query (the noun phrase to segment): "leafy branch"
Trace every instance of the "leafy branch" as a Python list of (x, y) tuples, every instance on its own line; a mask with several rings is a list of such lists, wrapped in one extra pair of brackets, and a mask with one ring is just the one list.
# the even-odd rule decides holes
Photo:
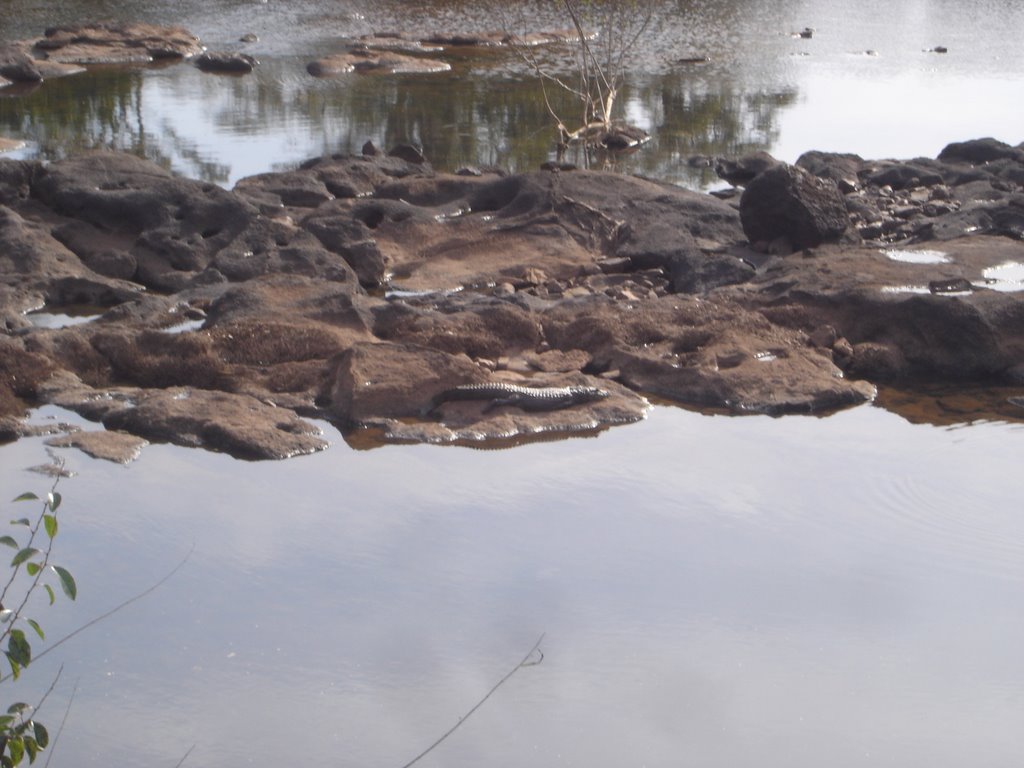
[[(0, 645), (11, 669), (11, 676), (16, 680), (33, 659), (32, 647), (27, 633), (20, 625), (27, 625), (40, 640), (45, 640), (45, 634), (40, 624), (26, 613), (30, 599), (42, 586), (51, 605), (56, 601), (56, 592), (47, 578), (54, 577), (65, 595), (73, 601), (77, 596), (77, 585), (71, 573), (51, 560), (55, 540), (59, 530), (58, 513), (62, 499), (56, 489), (58, 478), (44, 500), (33, 493), (26, 493), (17, 497), (14, 502), (42, 501), (41, 511), (34, 519), (25, 517), (10, 521), (12, 527), (29, 531), (23, 544), (13, 535), (0, 535), (0, 543), (16, 551), (9, 564), (10, 574), (0, 594)], [(31, 764), (50, 741), (47, 728), (32, 717), (56, 685), (56, 679), (35, 707), (22, 701), (11, 704), (0, 718), (0, 766), (7, 768), (19, 765), (26, 756)], [(28, 577), (27, 581), (18, 577), (23, 573)]]

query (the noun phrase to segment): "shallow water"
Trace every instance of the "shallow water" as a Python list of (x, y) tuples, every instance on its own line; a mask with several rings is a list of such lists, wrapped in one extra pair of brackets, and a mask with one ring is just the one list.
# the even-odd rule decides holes
[[(357, 453), (339, 443), (323, 454), (281, 463), (251, 464), (195, 451), (153, 445), (128, 469), (66, 452), (69, 468), (81, 473), (59, 486), (65, 497), (59, 559), (77, 575), (81, 597), (36, 615), (53, 638), (155, 582), (195, 546), (185, 568), (157, 591), (85, 633), (29, 669), (21, 691), (43, 689), (65, 664), (45, 721), (55, 723), (75, 684), (76, 698), (56, 758), (56, 765), (173, 764), (195, 743), (188, 764), (232, 767), (254, 764), (402, 765), (449, 728), (545, 634), (542, 664), (522, 669), (424, 763), (436, 765), (681, 765), (718, 766), (1012, 765), (1020, 754), (1018, 727), (1024, 714), (1024, 617), (1018, 609), (1024, 572), (1024, 518), (1019, 513), (1019, 421), (941, 428), (911, 423), (870, 405), (827, 418), (712, 417), (658, 406), (648, 421), (588, 440), (530, 445), (507, 452), (409, 446)], [(35, 438), (0, 448), (0, 488), (45, 490), (46, 480), (20, 469), (46, 458)]]
[[(304, 65), (320, 54), (344, 50), (345, 40), (373, 31), (477, 31), (503, 27), (523, 30), (562, 29), (567, 23), (545, 3), (433, 2), (265, 2), (233, 1), (170, 3), (135, 3), (9, 3), (15, 11), (0, 21), (0, 37), (34, 37), (50, 24), (84, 16), (134, 18), (182, 24), (200, 36), (211, 49), (245, 49), (262, 61), (255, 74), (240, 78), (204, 74), (187, 64), (148, 70), (107, 70), (47, 84), (31, 94), (0, 96), (0, 133), (31, 142), (10, 156), (55, 158), (87, 147), (108, 146), (136, 151), (187, 175), (230, 186), (242, 176), (289, 166), (325, 152), (358, 151), (368, 139), (386, 148), (404, 140), (420, 144), (438, 169), (494, 163), (515, 170), (529, 169), (554, 156), (555, 132), (539, 87), (522, 60), (507, 51), (448, 52), (452, 73), (420, 76), (349, 76), (321, 82), (307, 75)], [(990, 0), (969, 5), (923, 0), (894, 4), (880, 0), (858, 3), (818, 2), (665, 0), (655, 4), (655, 22), (633, 57), (621, 99), (625, 116), (653, 134), (644, 150), (618, 161), (620, 167), (702, 189), (718, 182), (711, 170), (686, 164), (687, 157), (765, 149), (790, 162), (809, 149), (854, 152), (866, 157), (935, 156), (947, 142), (992, 135), (1015, 144), (1024, 136), (1024, 116), (1017, 103), (1024, 81), (1018, 46), (1024, 32), (1024, 6), (1010, 0)], [(555, 71), (568, 72), (569, 52), (556, 47), (540, 53)], [(259, 35), (259, 42), (243, 46), (237, 39), (247, 31)], [(707, 65), (675, 63), (692, 56), (709, 56)], [(812, 39), (793, 38), (793, 31), (814, 27)], [(926, 52), (939, 45), (949, 50), (944, 54)]]
[[(254, 464), (167, 446), (149, 446), (128, 469), (61, 450), (75, 476), (59, 486), (66, 498), (57, 558), (79, 578), (80, 600), (36, 612), (51, 641), (153, 584), (195, 546), (184, 568), (164, 586), (33, 664), (15, 690), (28, 701), (48, 687), (61, 662), (65, 670), (40, 718), (54, 729), (77, 688), (54, 766), (176, 765), (194, 744), (185, 766), (310, 765), (403, 765), (453, 725), (544, 635), (542, 664), (520, 670), (421, 765), (760, 766), (1010, 766), (1020, 761), (1019, 725), (1024, 719), (1023, 525), (1018, 477), (1024, 412), (998, 392), (979, 419), (969, 398), (951, 394), (923, 400), (889, 392), (881, 402), (825, 418), (713, 417), (658, 405), (645, 422), (584, 439), (530, 444), (506, 452), (404, 445), (354, 451), (329, 427), (330, 451), (286, 462)], [(231, 48), (244, 31), (258, 33), (259, 70), (244, 79), (205, 75), (186, 64), (150, 70), (103, 70), (0, 99), (0, 134), (29, 139), (29, 148), (6, 156), (55, 158), (94, 145), (134, 150), (180, 172), (223, 184), (328, 151), (357, 151), (364, 141), (421, 143), (437, 167), (496, 163), (523, 170), (550, 158), (554, 136), (534, 82), (513, 57), (492, 53), (454, 57), (450, 76), (311, 79), (303, 67), (316, 54), (340, 49), (339, 38), (381, 29), (491, 28), (493, 6), (483, 3), (185, 1), (130, 3), (131, 17), (187, 25), (213, 48)], [(934, 156), (946, 142), (989, 135), (1014, 143), (1024, 139), (1019, 48), (1024, 6), (1007, 0), (882, 2), (680, 1), (661, 3), (655, 32), (632, 67), (625, 96), (629, 116), (654, 134), (649, 146), (624, 161), (624, 167), (698, 188), (716, 183), (710, 171), (682, 163), (688, 156), (765, 148), (787, 161), (812, 148), (881, 157)], [(31, 36), (53, 22), (129, 14), (124, 3), (20, 1), (5, 4), (0, 38)], [(0, 496), (47, 489), (49, 481), (24, 469), (47, 460), (41, 438), (0, 447)], [(565, 25), (524, 3), (541, 29)], [(696, 53), (712, 58), (705, 66), (672, 63)], [(34, 418), (82, 419), (47, 407)], [(1009, 266), (1002, 282), (1017, 285), (1020, 275)], [(789, 33), (814, 26), (810, 41)]]

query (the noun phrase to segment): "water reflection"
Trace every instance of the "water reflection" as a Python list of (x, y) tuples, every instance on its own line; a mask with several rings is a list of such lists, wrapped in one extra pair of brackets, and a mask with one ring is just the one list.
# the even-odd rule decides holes
[[(447, 51), (453, 70), (449, 75), (351, 77), (319, 82), (305, 73), (305, 64), (319, 54), (343, 50), (347, 39), (378, 30), (473, 32), (500, 27), (505, 4), (453, 2), (325, 5), (311, 0), (287, 4), (220, 1), (169, 6), (156, 0), (132, 7), (133, 17), (181, 23), (198, 32), (210, 47), (238, 48), (241, 31), (258, 33), (261, 41), (245, 48), (263, 61), (255, 74), (241, 79), (203, 75), (186, 63), (161, 70), (110, 70), (48, 83), (30, 95), (9, 92), (0, 99), (0, 133), (34, 142), (17, 155), (50, 158), (101, 145), (136, 152), (184, 174), (231, 186), (240, 176), (290, 166), (324, 152), (357, 151), (368, 138), (385, 147), (405, 141), (422, 144), (433, 164), (442, 169), (494, 163), (515, 170), (531, 169), (554, 156), (555, 126), (527, 66), (510, 51)], [(1020, 86), (1016, 46), (1024, 26), (1024, 11), (1018, 4), (989, 0), (987, 13), (964, 13), (922, 2), (899, 5), (872, 0), (852, 12), (842, 3), (663, 1), (656, 6), (657, 21), (633, 55), (621, 100), (627, 117), (654, 135), (643, 151), (623, 159), (618, 167), (699, 188), (715, 183), (708, 170), (685, 164), (690, 155), (731, 155), (764, 148), (789, 161), (808, 149), (851, 151), (870, 157), (933, 154), (949, 141), (995, 134), (1013, 142), (1024, 129), (1024, 119), (1004, 95)], [(565, 27), (553, 3), (517, 5), (517, 23), (532, 30)], [(38, 34), (46, 8), (31, 6), (10, 25), (10, 36)], [(571, 52), (555, 45), (539, 52), (546, 66), (569, 73)], [(556, 112), (569, 115), (577, 109), (554, 90)], [(810, 25), (818, 29), (812, 39), (793, 38), (790, 32)], [(940, 43), (950, 47), (948, 56), (923, 53)], [(679, 63), (693, 56), (709, 58), (706, 64)]]
[[(61, 558), (79, 577), (79, 602), (47, 613), (45, 627), (55, 637), (159, 578), (196, 542), (196, 551), (184, 570), (156, 593), (32, 667), (27, 685), (47, 687), (58, 660), (65, 663), (65, 681), (79, 679), (77, 699), (58, 750), (79, 765), (174, 764), (194, 742), (190, 763), (228, 767), (292, 761), (297, 742), (281, 734), (299, 728), (303, 757), (312, 764), (402, 765), (449, 727), (546, 631), (544, 663), (519, 673), (431, 758), (443, 765), (620, 764), (675, 765), (683, 754), (701, 766), (771, 765), (792, 766), (892, 764), (1012, 764), (1024, 677), (1019, 649), (1024, 627), (1017, 605), (1024, 561), (1024, 529), (1015, 504), (1016, 453), (1005, 449), (1021, 429), (992, 423), (963, 432), (913, 425), (878, 408), (864, 407), (825, 419), (722, 418), (657, 408), (649, 421), (572, 445), (536, 444), (509, 454), (411, 446), (368, 452), (333, 451), (279, 464), (254, 465), (195, 451), (153, 445), (130, 470), (68, 454), (79, 475), (66, 483)], [(17, 468), (38, 462), (38, 440), (0, 447), (0, 486), (17, 492), (35, 481)], [(62, 681), (52, 699), (58, 712), (73, 685)]]
[[(28, 138), (36, 149), (21, 154), (51, 160), (100, 146), (134, 152), (187, 175), (229, 186), (244, 175), (293, 166), (304, 158), (330, 152), (358, 152), (367, 139), (387, 148), (407, 141), (421, 145), (436, 168), (452, 170), (468, 165), (497, 165), (514, 171), (534, 169), (555, 155), (553, 121), (535, 81), (527, 77), (480, 77), (466, 71), (449, 76), (354, 76), (324, 83), (307, 78), (298, 59), (264, 63), (256, 77), (232, 78), (205, 75), (184, 64), (162, 71), (110, 70), (48, 83), (33, 93), (0, 100), (0, 132)], [(707, 169), (689, 167), (685, 161), (691, 155), (737, 154), (771, 145), (777, 135), (776, 114), (796, 97), (793, 89), (776, 93), (744, 92), (731, 83), (698, 83), (683, 73), (635, 78), (621, 92), (629, 119), (654, 135), (652, 146), (618, 161), (618, 168), (700, 187), (716, 181)], [(563, 115), (576, 108), (565, 94), (552, 94), (553, 106)]]

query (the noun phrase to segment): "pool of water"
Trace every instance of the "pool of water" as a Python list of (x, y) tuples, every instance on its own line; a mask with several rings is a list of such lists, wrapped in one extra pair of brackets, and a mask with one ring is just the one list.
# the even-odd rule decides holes
[[(338, 439), (326, 453), (280, 463), (251, 464), (196, 451), (151, 445), (130, 469), (62, 451), (75, 477), (60, 484), (65, 499), (58, 557), (77, 576), (80, 598), (36, 614), (53, 639), (153, 584), (195, 547), (183, 569), (162, 587), (34, 664), (18, 684), (22, 694), (47, 688), (61, 663), (65, 669), (41, 719), (54, 725), (76, 686), (78, 690), (55, 758), (57, 765), (174, 764), (195, 744), (187, 764), (224, 766), (289, 763), (402, 766), (460, 719), (544, 635), (542, 664), (521, 669), (422, 764), (441, 765), (678, 765), (723, 766), (1012, 765), (1019, 755), (1018, 726), (1024, 716), (1024, 615), (1018, 610), (1024, 571), (1024, 519), (1019, 512), (1019, 422), (916, 426), (881, 408), (867, 406), (826, 418), (714, 417), (658, 406), (646, 422), (587, 439), (494, 451), (411, 446), (354, 452)], [(49, 481), (23, 468), (46, 459), (38, 439), (0, 447), (0, 487), (9, 498), (25, 489), (44, 491)], [(76, 417), (45, 408), (35, 420)]]

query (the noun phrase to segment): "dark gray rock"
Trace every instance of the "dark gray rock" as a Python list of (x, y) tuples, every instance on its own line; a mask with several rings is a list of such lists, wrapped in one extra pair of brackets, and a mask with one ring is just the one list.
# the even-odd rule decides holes
[(824, 242), (837, 241), (847, 229), (849, 220), (843, 196), (834, 182), (815, 177), (801, 168), (785, 164), (779, 164), (762, 173), (748, 185), (740, 200), (740, 217), (744, 232), (752, 244), (767, 244), (782, 238), (788, 240), (794, 250), (817, 246)]
[(43, 81), (43, 76), (33, 58), (26, 53), (19, 45), (0, 43), (0, 77), (15, 83), (37, 83)]
[(944, 148), (938, 156), (939, 160), (947, 163), (960, 162), (978, 165), (1005, 159), (1024, 162), (1024, 151), (992, 138), (984, 138), (967, 141), (951, 143)]
[(198, 68), (206, 72), (233, 74), (247, 74), (252, 72), (259, 62), (251, 55), (239, 52), (222, 52), (206, 51), (195, 58), (195, 63)]
[(765, 151), (757, 151), (738, 158), (722, 158), (715, 164), (715, 171), (720, 178), (735, 186), (745, 186), (757, 176), (780, 162)]

